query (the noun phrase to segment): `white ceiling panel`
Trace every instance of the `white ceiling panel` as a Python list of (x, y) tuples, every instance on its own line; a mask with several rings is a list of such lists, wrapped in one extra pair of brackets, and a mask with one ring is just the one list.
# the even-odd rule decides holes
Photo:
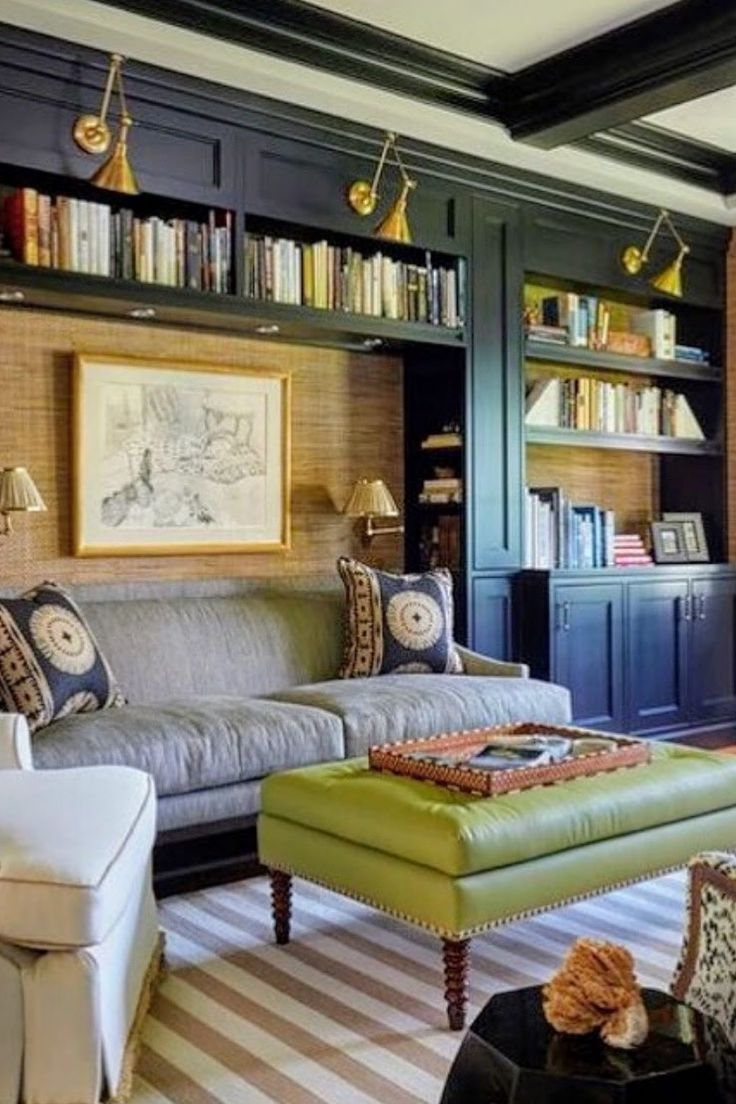
[(523, 0), (518, 3), (504, 0), (368, 0), (309, 0), (317, 6), (500, 70), (513, 71), (669, 5), (673, 0)]
[(736, 87), (721, 90), (648, 116), (645, 121), (678, 133), (687, 138), (692, 139), (718, 147), (726, 151), (736, 153)]

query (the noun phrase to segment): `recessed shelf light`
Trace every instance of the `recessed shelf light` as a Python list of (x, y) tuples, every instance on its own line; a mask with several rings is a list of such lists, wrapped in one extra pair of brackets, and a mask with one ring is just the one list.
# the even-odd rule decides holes
[(362, 343), (366, 349), (377, 349), (383, 345), (383, 339), (376, 337), (372, 337), (368, 338), (365, 338)]
[(10, 303), (17, 302), (23, 302), (25, 299), (25, 293), (18, 289), (4, 289), (0, 291), (0, 302)]
[(262, 335), (272, 335), (280, 333), (280, 326), (277, 324), (262, 324), (255, 327), (255, 333)]
[(130, 309), (128, 313), (130, 317), (139, 320), (149, 320), (156, 317), (156, 309), (152, 307), (149, 306), (145, 307), (138, 307)]

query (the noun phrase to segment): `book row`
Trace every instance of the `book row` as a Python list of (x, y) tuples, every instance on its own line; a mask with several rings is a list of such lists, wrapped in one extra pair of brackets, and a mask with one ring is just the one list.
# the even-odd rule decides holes
[(50, 197), (30, 188), (21, 188), (4, 198), (2, 214), (3, 232), (14, 258), (24, 263), (88, 274), (224, 293), (232, 289), (232, 214), (209, 210), (206, 222), (178, 219), (165, 220), (156, 216), (141, 219), (128, 209), (114, 210), (107, 204), (63, 196)]
[(529, 382), (526, 400), (526, 425), (552, 427), (621, 434), (629, 433), (703, 440), (704, 434), (686, 396), (668, 389), (651, 386), (608, 382), (588, 377), (565, 378), (541, 377)]
[(334, 246), (324, 240), (312, 243), (252, 234), (247, 236), (245, 247), (245, 295), (255, 299), (384, 317), (404, 321), (415, 321), (456, 328), (463, 324), (466, 311), (466, 266), (464, 260), (458, 260), (456, 268), (434, 265), (430, 252), (426, 254), (423, 266), (395, 260), (379, 251), (367, 256), (353, 248)]
[[(677, 336), (677, 319), (673, 313), (664, 309), (639, 309), (615, 307), (596, 296), (565, 292), (541, 298), (539, 309), (529, 328), (529, 335), (539, 340), (558, 341), (574, 346), (595, 349), (609, 349), (612, 343), (618, 349), (622, 332), (633, 339), (637, 335), (641, 341), (632, 343), (639, 355), (650, 355), (660, 359), (675, 359)], [(617, 329), (613, 327), (612, 316), (614, 309)]]
[(585, 569), (614, 566), (614, 548), (615, 514), (594, 504), (575, 505), (570, 503), (560, 487), (530, 488), (525, 491), (525, 549), (524, 564), (526, 568), (545, 570), (562, 569)]
[(460, 567), (461, 555), (460, 518), (456, 515), (445, 515), (438, 518), (436, 523), (422, 527), (419, 544), (419, 551), (422, 569), (430, 569), (438, 567), (445, 567), (452, 570)]

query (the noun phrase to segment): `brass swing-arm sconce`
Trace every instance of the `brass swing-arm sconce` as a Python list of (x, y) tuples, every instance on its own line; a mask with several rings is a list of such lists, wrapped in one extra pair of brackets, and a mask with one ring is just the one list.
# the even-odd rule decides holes
[(369, 544), (375, 536), (404, 533), (404, 525), (390, 525), (378, 527), (373, 523), (376, 518), (395, 518), (399, 516), (399, 509), (391, 493), (382, 479), (370, 480), (363, 478), (356, 481), (343, 513), (348, 517), (363, 519), (363, 542)]
[(112, 134), (107, 119), (113, 88), (116, 88), (119, 101), (119, 130), (111, 155), (91, 177), (90, 182), (98, 187), (126, 194), (138, 194), (140, 190), (128, 158), (127, 145), (128, 132), (133, 124), (133, 119), (128, 110), (123, 87), (122, 70), (124, 59), (121, 54), (113, 53), (110, 57), (110, 65), (102, 100), (98, 114), (83, 114), (76, 119), (72, 132), (75, 143), (85, 152), (91, 154), (107, 153), (112, 140)]
[(626, 247), (621, 256), (622, 265), (629, 275), (636, 276), (648, 262), (650, 249), (663, 224), (666, 224), (678, 246), (678, 252), (675, 258), (659, 273), (650, 280), (650, 285), (657, 290), (676, 297), (682, 297), (682, 281), (681, 272), (684, 258), (690, 251), (690, 247), (686, 244), (677, 230), (668, 212), (662, 208), (643, 248), (633, 245)]
[(348, 190), (348, 203), (358, 215), (366, 217), (374, 213), (378, 204), (379, 194), (378, 189), (390, 150), (401, 175), (401, 185), (399, 194), (387, 213), (375, 229), (376, 236), (383, 239), (405, 243), (411, 243), (411, 236), (406, 211), (409, 193), (417, 187), (417, 181), (409, 176), (399, 153), (396, 132), (387, 132), (381, 153), (372, 181), (358, 179), (351, 184)]

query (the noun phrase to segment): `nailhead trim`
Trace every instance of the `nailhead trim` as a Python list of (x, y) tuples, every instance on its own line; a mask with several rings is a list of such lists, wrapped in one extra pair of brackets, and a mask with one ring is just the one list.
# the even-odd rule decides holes
[(441, 937), (456, 940), (469, 938), (520, 920), (526, 919), (559, 908), (609, 893), (657, 877), (682, 869), (687, 865), (687, 859), (682, 862), (652, 870), (628, 879), (617, 881), (587, 892), (569, 896), (549, 904), (535, 907), (470, 928), (453, 931), (444, 927), (432, 924), (394, 909), (389, 908), (374, 899), (303, 873), (294, 868), (280, 864), (267, 862), (268, 867), (288, 874), (377, 909), (377, 910)]

